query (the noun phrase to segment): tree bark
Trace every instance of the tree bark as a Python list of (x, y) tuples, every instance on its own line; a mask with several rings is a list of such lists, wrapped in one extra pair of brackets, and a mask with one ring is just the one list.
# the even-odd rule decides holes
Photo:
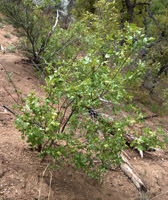
[(134, 0), (134, 1), (132, 4), (130, 0), (125, 0), (125, 3), (127, 8), (128, 18), (128, 22), (131, 23), (133, 22), (134, 9), (136, 5), (136, 0)]
[(131, 0), (125, 0), (125, 2), (127, 10), (128, 17), (127, 21), (130, 23), (132, 23), (133, 22), (134, 10), (136, 6), (139, 6), (148, 5), (149, 7), (150, 3), (144, 2), (137, 3), (137, 1), (135, 0), (131, 3)]

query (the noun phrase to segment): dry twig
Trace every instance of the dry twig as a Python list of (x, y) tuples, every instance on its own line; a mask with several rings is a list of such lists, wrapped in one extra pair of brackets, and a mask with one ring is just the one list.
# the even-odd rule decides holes
[[(17, 88), (16, 87), (16, 86), (9, 75), (9, 74), (6, 69), (2, 63), (0, 63), (6, 74), (8, 78), (9, 81), (10, 79), (10, 82), (12, 85), (17, 95), (19, 100), (20, 100), (21, 103), (23, 103), (23, 100), (20, 95)], [(13, 98), (11, 95), (10, 96)], [(17, 102), (17, 104), (18, 104), (18, 103)]]
[(44, 170), (42, 174), (42, 177), (40, 181), (39, 193), (38, 200), (41, 200), (41, 192), (42, 186), (42, 182), (44, 178), (44, 176), (48, 168), (49, 164), (48, 164)]
[(49, 187), (48, 200), (50, 199), (51, 190), (52, 178), (52, 172), (48, 171), (50, 172), (50, 182)]
[(37, 54), (38, 58), (40, 54), (40, 53), (44, 51), (44, 49), (46, 46), (50, 37), (51, 37), (55, 30), (58, 23), (59, 13), (58, 9), (57, 12), (57, 14), (54, 26), (53, 26), (51, 31), (50, 31), (46, 37), (46, 38), (43, 44), (42, 44), (40, 49), (38, 53)]

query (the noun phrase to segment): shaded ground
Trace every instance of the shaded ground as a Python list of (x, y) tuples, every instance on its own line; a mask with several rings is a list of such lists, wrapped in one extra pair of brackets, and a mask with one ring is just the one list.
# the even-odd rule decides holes
[[(137, 153), (132, 150), (128, 151), (131, 163), (135, 169), (142, 178), (147, 186), (149, 190), (145, 197), (141, 198), (137, 190), (130, 180), (118, 169), (114, 171), (108, 171), (105, 176), (102, 184), (99, 184), (88, 178), (83, 174), (68, 166), (57, 171), (50, 172), (45, 170), (48, 163), (46, 160), (42, 162), (37, 159), (37, 153), (30, 150), (25, 141), (20, 140), (20, 134), (15, 128), (13, 124), (14, 120), (14, 116), (3, 108), (2, 104), (11, 108), (14, 101), (9, 94), (11, 94), (16, 100), (18, 96), (14, 93), (14, 89), (5, 74), (5, 72), (1, 64), (5, 67), (10, 74), (13, 81), (19, 90), (21, 90), (24, 95), (31, 91), (36, 90), (38, 94), (42, 95), (42, 91), (40, 87), (40, 80), (37, 79), (30, 65), (23, 63), (26, 58), (18, 53), (11, 53), (11, 49), (15, 46), (14, 42), (18, 40), (16, 36), (12, 35), (14, 29), (10, 26), (5, 24), (0, 24), (0, 45), (7, 49), (5, 53), (0, 52), (0, 135), (0, 200), (44, 200), (48, 199), (53, 200), (136, 200), (140, 199), (161, 200), (168, 200), (168, 151), (160, 151), (145, 155), (144, 159), (141, 159)], [(168, 129), (168, 119), (159, 117), (146, 121), (150, 127), (156, 127), (156, 125), (161, 125), (166, 129)]]

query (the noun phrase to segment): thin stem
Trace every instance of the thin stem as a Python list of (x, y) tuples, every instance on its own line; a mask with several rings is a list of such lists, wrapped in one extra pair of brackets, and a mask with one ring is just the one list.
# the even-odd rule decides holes
[(60, 48), (54, 52), (51, 56), (52, 57), (56, 55), (60, 52), (62, 51), (68, 46), (76, 40), (78, 39), (76, 38), (72, 39), (74, 40), (69, 41), (72, 37), (71, 38), (67, 40), (68, 41), (64, 43), (66, 44), (62, 45), (64, 46)]
[[(10, 77), (6, 69), (2, 63), (0, 63), (5, 72), (7, 76), (10, 81), (10, 82), (15, 90), (16, 93), (18, 97), (18, 100), (19, 98), (22, 104), (23, 102), (23, 101), (14, 83)], [(5, 88), (5, 87), (4, 86), (4, 88)], [(10, 96), (11, 96), (11, 95), (10, 94)], [(17, 104), (18, 104), (18, 103), (17, 102)]]
[(60, 112), (62, 108), (63, 108), (65, 104), (68, 100), (67, 96), (60, 107), (61, 108), (57, 111)]
[(16, 113), (14, 112), (6, 106), (5, 105), (1, 106), (3, 107), (15, 116), (16, 116)]
[(146, 11), (147, 11), (149, 16), (153, 21), (157, 27), (159, 31), (159, 35), (161, 36), (161, 29), (160, 25), (152, 14), (149, 9), (150, 9), (150, 3), (149, 5), (146, 9)]
[(5, 87), (4, 85), (3, 87), (4, 89), (7, 93), (14, 101), (18, 106), (19, 104), (17, 101), (11, 94)]
[[(72, 100), (66, 107), (63, 114), (61, 121), (60, 119), (60, 123), (59, 132), (61, 128), (61, 125), (65, 117), (65, 115), (67, 111), (67, 110), (74, 100)], [(61, 130), (61, 132), (62, 132), (62, 131)]]
[(76, 110), (77, 109), (73, 109), (70, 114), (69, 116), (64, 124), (64, 126), (62, 128), (61, 132), (64, 132), (64, 130), (68, 122)]
[[(122, 69), (122, 68), (126, 67), (124, 65), (129, 57), (130, 57), (133, 52), (135, 48), (132, 49), (132, 50), (124, 60), (123, 62), (117, 71), (114, 75), (111, 80), (114, 80), (118, 74)], [(94, 99), (92, 100), (94, 101), (98, 99), (99, 98), (101, 98), (110, 91), (106, 90), (102, 93), (102, 94), (98, 96)], [(109, 87), (108, 85), (107, 87)]]

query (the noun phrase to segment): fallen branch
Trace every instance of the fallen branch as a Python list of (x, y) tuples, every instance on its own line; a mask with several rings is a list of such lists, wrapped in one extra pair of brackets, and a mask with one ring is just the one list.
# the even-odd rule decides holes
[[(138, 190), (140, 192), (147, 192), (147, 187), (143, 181), (140, 177), (135, 171), (135, 170), (130, 163), (127, 158), (127, 157), (129, 158), (125, 151), (122, 151), (121, 153), (121, 157), (123, 161), (120, 165), (121, 170), (122, 170), (127, 177), (131, 180)], [(98, 112), (93, 110), (94, 109), (90, 109), (89, 111), (89, 115), (92, 110), (92, 114), (93, 113), (97, 112), (96, 118), (97, 118), (99, 122), (106, 123), (108, 127), (110, 125), (111, 127), (111, 124), (114, 120), (115, 119), (105, 114), (98, 113)], [(136, 137), (132, 135), (127, 132), (123, 134), (123, 136), (127, 142), (128, 145), (133, 141), (137, 139)], [(108, 117), (107, 118), (112, 120), (112, 122), (111, 123), (106, 121), (104, 117)], [(139, 151), (139, 152), (142, 158), (143, 156), (143, 151)], [(115, 133), (116, 132), (111, 132), (113, 133), (109, 133), (113, 136)]]
[[(95, 112), (92, 108), (92, 112), (95, 113), (97, 113), (97, 117), (95, 118), (97, 118), (99, 122), (106, 123), (108, 127), (109, 126), (112, 126), (112, 121), (113, 123), (115, 118), (110, 116), (106, 114), (103, 114), (99, 112), (99, 114), (96, 110)], [(123, 136), (129, 145), (132, 141), (133, 141), (137, 139), (136, 137), (132, 135), (127, 132), (123, 133)], [(105, 120), (107, 119), (104, 118), (107, 118), (111, 120), (111, 122)], [(116, 134), (112, 132), (111, 135)]]
[(121, 104), (114, 103), (111, 101), (106, 100), (100, 97), (99, 96), (99, 100), (103, 103), (107, 104), (111, 104), (115, 106), (122, 106), (124, 104), (119, 103)]
[(137, 173), (135, 171), (126, 157), (122, 151), (121, 156), (124, 162), (120, 164), (120, 166), (121, 170), (125, 173), (127, 177), (131, 179), (131, 180), (134, 184), (138, 190), (138, 191), (142, 191), (147, 192), (147, 188), (145, 184), (141, 179)]
[[(97, 113), (98, 119), (100, 122), (102, 121), (108, 125), (110, 125), (110, 123), (114, 122), (114, 121), (116, 117), (110, 116), (107, 114), (102, 113), (95, 111), (92, 109), (93, 114), (94, 113)], [(137, 140), (137, 137), (133, 136), (135, 135), (130, 134), (127, 132), (126, 131), (123, 135), (123, 136), (129, 145), (132, 141)], [(139, 119), (140, 120), (144, 120), (150, 118), (158, 117), (158, 115), (156, 114), (153, 115), (144, 117)], [(111, 122), (107, 121), (109, 122), (106, 122), (105, 118), (109, 119), (110, 121), (111, 119)], [(113, 134), (112, 132), (111, 134)]]
[[(94, 110), (90, 108), (89, 109), (89, 115), (93, 118), (95, 118), (99, 121), (97, 122), (105, 123), (106, 126), (112, 127), (112, 123), (114, 122), (115, 118), (110, 116), (106, 114), (103, 114)], [(138, 138), (133, 135), (128, 133), (129, 132), (124, 132), (122, 135), (125, 139), (128, 146), (132, 148), (130, 145), (132, 142), (138, 140)], [(142, 159), (143, 157), (143, 151), (141, 150), (137, 150), (139, 153), (141, 157)], [(115, 136), (115, 130), (110, 133), (109, 134), (113, 137), (114, 134)], [(148, 149), (154, 151), (157, 149), (152, 148), (150, 149)], [(106, 120), (106, 118), (110, 120), (111, 120), (111, 122)]]
[(156, 117), (158, 117), (158, 115), (156, 114), (150, 116), (146, 116), (142, 118), (140, 118), (140, 120), (144, 120)]

